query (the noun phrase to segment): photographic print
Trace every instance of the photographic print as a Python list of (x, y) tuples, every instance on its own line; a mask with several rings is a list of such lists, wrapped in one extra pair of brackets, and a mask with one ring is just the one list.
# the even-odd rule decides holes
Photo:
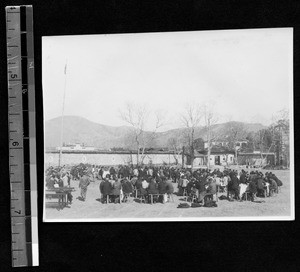
[(293, 59), (293, 28), (270, 28), (266, 29), (251, 29), (148, 33), (63, 36), (45, 36), (42, 40), (42, 71), (44, 110), (44, 138), (45, 164), (43, 220), (47, 222), (92, 221), (198, 221), (263, 220), (294, 220), (294, 214)]

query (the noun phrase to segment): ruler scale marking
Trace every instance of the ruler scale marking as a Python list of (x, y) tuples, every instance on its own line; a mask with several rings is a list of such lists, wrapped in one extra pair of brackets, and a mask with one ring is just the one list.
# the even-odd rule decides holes
[[(9, 110), (8, 114), (9, 128), (9, 162), (11, 171), (10, 175), (11, 195), (11, 219), (12, 251), (12, 266), (15, 267), (38, 265), (37, 207), (36, 179), (36, 175), (35, 114), (35, 104), (34, 71), (33, 61), (34, 57), (33, 50), (33, 21), (32, 6), (14, 6), (10, 7), (6, 7), (7, 57), (8, 79), (8, 96)], [(34, 192), (30, 191), (33, 186), (35, 188)], [(32, 112), (34, 117), (30, 117)], [(30, 132), (34, 131), (34, 135)]]

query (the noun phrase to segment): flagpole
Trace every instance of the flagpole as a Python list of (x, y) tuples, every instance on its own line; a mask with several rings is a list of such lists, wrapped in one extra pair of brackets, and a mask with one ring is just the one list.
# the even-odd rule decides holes
[(64, 119), (64, 112), (65, 100), (66, 88), (66, 84), (67, 72), (66, 74), (67, 68), (67, 59), (66, 62), (64, 70), (65, 79), (64, 82), (64, 89), (63, 102), (62, 109), (61, 126), (61, 133), (60, 144), (59, 161), (59, 168), (61, 164), (62, 149), (63, 139), (63, 135)]

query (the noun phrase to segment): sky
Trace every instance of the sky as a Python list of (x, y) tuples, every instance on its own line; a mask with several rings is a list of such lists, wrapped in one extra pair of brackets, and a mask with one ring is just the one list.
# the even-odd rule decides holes
[[(127, 102), (146, 106), (151, 113), (148, 118), (146, 128), (151, 130), (155, 122), (154, 111), (164, 112), (165, 124), (161, 131), (182, 126), (180, 115), (187, 104), (195, 103), (200, 104), (211, 103), (219, 123), (230, 121), (257, 122), (269, 126), (273, 114), (284, 108), (291, 108), (293, 85), (293, 28), (271, 28), (262, 29), (174, 32), (131, 34), (87, 35), (67, 36), (47, 36), (42, 38), (42, 68), (44, 107), (44, 119), (48, 120), (62, 115), (64, 90), (65, 94), (64, 114), (80, 116), (101, 124), (113, 126), (127, 125), (120, 116)], [(67, 63), (66, 75), (64, 72)]]

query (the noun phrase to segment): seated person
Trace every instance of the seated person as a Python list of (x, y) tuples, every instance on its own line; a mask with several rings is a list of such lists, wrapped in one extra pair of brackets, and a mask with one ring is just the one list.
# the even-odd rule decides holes
[(232, 193), (234, 194), (234, 198), (237, 199), (239, 198), (239, 181), (236, 175), (237, 174), (233, 174), (231, 179), (228, 183), (228, 190), (227, 195), (228, 193), (228, 199), (231, 192)]
[(166, 182), (166, 193), (169, 198), (172, 193), (173, 195), (174, 189), (174, 188), (173, 184), (172, 179), (168, 179)]
[(225, 190), (228, 184), (228, 178), (225, 174), (225, 176), (221, 176), (220, 180), (220, 184), (219, 189), (220, 187), (220, 192), (225, 192)]
[(141, 179), (139, 178), (136, 182), (136, 188), (138, 191), (138, 195), (142, 196), (146, 196), (147, 195), (147, 191), (144, 187), (143, 189), (143, 183)]
[(257, 184), (257, 192), (258, 196), (264, 196), (265, 183), (263, 179), (260, 177), (258, 177), (256, 182)]
[[(149, 183), (148, 190), (148, 194), (154, 194), (154, 195), (159, 193), (158, 189), (158, 185), (155, 180), (155, 178), (151, 178)], [(157, 195), (152, 197), (155, 204), (157, 201)]]
[(269, 177), (270, 175), (270, 178), (274, 179), (277, 184), (278, 187), (282, 186), (283, 184), (281, 180), (279, 180), (277, 176), (271, 172), (270, 171)]
[(126, 178), (124, 180), (123, 178), (122, 187), (123, 193), (127, 195), (131, 194), (133, 191), (133, 186), (131, 182)]
[(54, 177), (55, 177), (53, 174), (52, 176), (48, 176), (46, 179), (46, 185), (47, 189), (54, 189), (55, 180)]
[(133, 176), (131, 180), (131, 182), (133, 186), (134, 189), (136, 189), (136, 183), (138, 179), (137, 176)]
[(107, 196), (111, 194), (112, 189), (113, 189), (111, 184), (109, 180), (110, 175), (108, 174), (107, 174), (103, 181), (100, 184), (100, 191), (102, 195), (102, 202), (106, 202), (107, 200)]
[(112, 186), (112, 192), (111, 192), (114, 203), (115, 203), (119, 200), (121, 191), (121, 184), (120, 179), (119, 181), (116, 177), (115, 181)]
[(211, 177), (210, 176), (208, 186), (206, 190), (206, 195), (208, 195), (212, 198), (214, 198), (214, 196), (217, 192), (217, 187), (215, 179), (214, 179)]
[(148, 193), (151, 194), (157, 194), (159, 193), (158, 188), (158, 184), (156, 183), (154, 178), (151, 178), (150, 181), (148, 188)]
[(254, 201), (256, 197), (257, 189), (257, 184), (256, 179), (251, 179), (250, 184), (249, 182), (248, 190), (250, 193), (251, 201)]
[(160, 196), (160, 199), (162, 203), (165, 203), (166, 202), (167, 194), (165, 197), (167, 185), (166, 183), (166, 179), (167, 178), (163, 177), (158, 184), (158, 188), (159, 194), (162, 194), (162, 196)]
[(191, 179), (188, 183), (186, 187), (187, 193), (189, 196), (192, 192), (192, 188), (195, 187), (194, 179)]
[(143, 189), (147, 189), (149, 185), (149, 184), (146, 180), (145, 178), (142, 182), (142, 187)]
[(209, 180), (204, 177), (206, 176), (202, 175), (201, 175), (198, 182), (196, 183), (196, 187), (198, 190), (198, 202), (200, 202), (204, 200), (206, 193), (206, 187), (209, 182)]
[(166, 182), (166, 193), (169, 194), (173, 194), (174, 190), (174, 188), (173, 184), (172, 179), (168, 179)]
[(268, 180), (270, 185), (269, 187), (270, 193), (273, 189), (275, 192), (278, 192), (278, 186), (275, 180), (271, 178), (269, 178), (269, 180)]

